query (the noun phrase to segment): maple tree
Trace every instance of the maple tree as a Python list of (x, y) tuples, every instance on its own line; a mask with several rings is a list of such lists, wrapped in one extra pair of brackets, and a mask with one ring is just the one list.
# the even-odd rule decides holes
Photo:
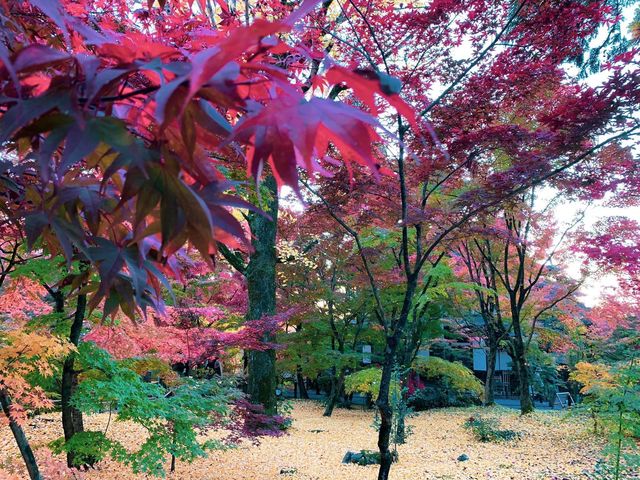
[[(278, 188), (287, 185), (311, 206), (323, 229), (332, 219), (342, 230), (335, 245), (350, 249), (350, 271), (343, 282), (358, 291), (365, 284), (368, 310), (383, 336), (383, 361), (377, 405), (380, 413), (380, 479), (388, 479), (392, 458), (389, 447), (393, 413), (389, 398), (393, 369), (413, 357), (433, 316), (433, 289), (442, 287), (436, 272), (461, 229), (482, 215), (501, 212), (510, 238), (523, 239), (518, 213), (507, 205), (540, 182), (579, 195), (597, 196), (620, 184), (634, 191), (632, 154), (619, 143), (639, 133), (635, 109), (640, 96), (635, 45), (607, 38), (602, 48), (604, 80), (595, 88), (571, 77), (566, 66), (585, 54), (589, 43), (602, 29), (620, 32), (620, 6), (602, 2), (458, 2), (446, 0), (400, 4), (359, 0), (289, 3), (164, 2), (135, 9), (125, 0), (45, 1), (2, 3), (0, 136), (7, 158), (0, 165), (0, 190), (4, 217), (18, 223), (28, 246), (81, 265), (67, 279), (77, 304), (70, 343), (78, 344), (86, 313), (99, 308), (105, 317), (146, 315), (150, 305), (162, 314), (165, 292), (185, 276), (178, 259), (193, 248), (210, 269), (220, 253), (247, 278), (247, 319), (256, 320), (276, 314)], [(180, 337), (196, 350), (187, 352), (173, 342), (164, 353), (184, 357), (188, 363), (212, 356), (211, 343), (236, 341), (196, 325), (204, 317), (217, 314), (208, 303), (166, 306), (170, 321), (156, 329), (158, 341)], [(250, 394), (270, 411), (273, 405), (275, 351), (260, 349), (247, 336)], [(118, 333), (142, 352), (157, 348), (126, 326)], [(528, 243), (509, 241), (505, 251), (520, 259)], [(515, 352), (525, 379), (523, 334)], [(333, 328), (329, 337), (343, 344), (346, 336)], [(243, 181), (261, 182), (249, 195)], [(274, 333), (261, 332), (263, 344), (272, 342)], [(460, 45), (471, 53), (460, 62)], [(337, 364), (336, 391), (343, 376)], [(334, 288), (330, 300), (342, 293)]]
[(478, 286), (474, 292), (481, 317), (484, 323), (484, 334), (488, 348), (486, 391), (491, 396), (492, 380), (499, 348), (504, 348), (510, 356), (519, 385), (521, 408), (523, 414), (533, 410), (531, 395), (531, 374), (527, 356), (534, 337), (542, 333), (542, 321), (552, 315), (561, 316), (563, 308), (570, 311), (583, 280), (573, 280), (562, 272), (562, 244), (568, 233), (580, 220), (581, 216), (561, 231), (555, 226), (548, 208), (535, 207), (535, 192), (531, 191), (505, 209), (490, 225), (481, 225), (472, 230), (471, 237), (461, 242), (454, 251), (469, 279)]
[[(54, 375), (51, 361), (68, 355), (74, 346), (52, 335), (47, 330), (33, 327), (27, 328), (27, 322), (31, 315), (48, 313), (49, 309), (39, 296), (38, 285), (26, 279), (13, 280), (10, 285), (1, 285), (4, 291), (1, 297), (0, 308), (3, 317), (0, 335), (0, 404), (10, 427), (31, 478), (42, 478), (32, 450), (22, 427), (28, 410), (43, 409), (52, 407), (51, 400), (42, 388), (29, 382), (27, 377), (35, 372), (44, 377)], [(24, 291), (28, 292), (25, 300)]]
[(259, 350), (272, 347), (259, 339), (266, 333), (271, 333), (280, 327), (281, 317), (266, 317), (252, 321), (242, 321), (247, 302), (246, 286), (241, 278), (233, 272), (219, 268), (213, 275), (206, 263), (190, 258), (184, 258), (182, 268), (183, 282), (173, 284), (173, 297), (169, 296), (163, 312), (150, 313), (146, 319), (134, 321), (120, 315), (115, 323), (93, 325), (83, 339), (94, 343), (118, 359), (152, 355), (161, 360), (180, 367), (184, 375), (191, 376), (193, 369), (219, 359), (233, 361), (232, 357), (238, 349), (248, 349)]
[[(173, 306), (167, 306), (165, 316), (149, 315), (146, 321), (137, 324), (121, 314), (113, 324), (95, 323), (100, 317), (81, 320), (82, 340), (78, 345), (79, 354), (73, 352), (75, 383), (68, 401), (76, 417), (102, 410), (106, 404), (116, 409), (118, 418), (129, 418), (153, 430), (153, 437), (139, 452), (129, 453), (98, 431), (79, 429), (55, 442), (52, 446), (57, 453), (66, 453), (72, 466), (94, 463), (109, 455), (137, 470), (158, 474), (163, 472), (158, 456), (172, 452), (174, 465), (176, 458), (191, 461), (204, 452), (193, 437), (200, 430), (221, 427), (232, 432), (226, 444), (264, 435), (279, 435), (286, 424), (285, 417), (268, 418), (254, 405), (243, 400), (239, 391), (231, 387), (235, 380), (232, 374), (225, 382), (218, 378), (195, 380), (181, 378), (171, 370), (170, 365), (184, 365), (187, 377), (199, 373), (198, 368), (218, 360), (231, 362), (238, 349), (263, 349), (267, 347), (260, 339), (266, 330), (279, 328), (282, 320), (278, 318), (265, 318), (251, 322), (239, 322), (245, 307), (244, 287), (235, 276), (223, 271), (213, 281), (207, 265), (189, 260), (185, 262), (185, 276), (190, 279), (177, 292)], [(55, 303), (43, 285), (60, 275), (60, 271), (49, 271), (56, 262), (38, 258), (19, 267), (11, 285), (0, 294), (0, 312), (20, 322), (15, 331), (46, 350), (48, 346), (46, 339), (74, 348), (72, 344), (63, 340), (76, 320), (58, 312), (48, 302)], [(13, 387), (18, 379), (24, 385), (23, 390), (37, 392), (38, 408), (52, 408), (52, 403), (36, 380), (28, 378), (30, 370), (15, 367), (10, 361), (5, 383)], [(69, 348), (56, 354), (46, 355), (36, 366), (44, 365), (38, 378), (58, 372), (62, 390)], [(15, 409), (31, 407), (31, 403), (12, 387), (6, 397), (12, 400)], [(31, 335), (26, 327), (28, 322), (47, 333), (46, 337)], [(94, 341), (114, 352), (115, 360), (92, 346)], [(144, 383), (153, 378), (152, 370), (162, 378), (158, 386)], [(3, 351), (12, 356), (8, 345)], [(174, 400), (164, 401), (166, 394)], [(64, 421), (65, 404), (61, 404)], [(185, 412), (172, 415), (177, 409)], [(221, 445), (208, 444), (207, 448)], [(73, 309), (70, 316), (77, 317)]]
[(27, 409), (42, 409), (51, 408), (52, 402), (41, 388), (29, 384), (25, 377), (32, 372), (37, 372), (43, 376), (53, 375), (53, 371), (50, 365), (50, 360), (62, 358), (70, 352), (72, 346), (45, 332), (25, 332), (17, 330), (2, 334), (0, 338), (0, 366), (2, 370), (0, 377), (0, 404), (10, 427), (31, 478), (42, 478), (34, 455), (23, 430), (22, 425), (26, 419)]
[(116, 419), (120, 421), (132, 421), (141, 425), (148, 431), (148, 436), (136, 451), (130, 452), (117, 442), (106, 437), (106, 431), (89, 431), (77, 433), (69, 440), (62, 438), (52, 443), (53, 451), (73, 451), (78, 464), (109, 455), (115, 459), (130, 466), (134, 472), (143, 472), (158, 476), (164, 476), (164, 456), (172, 456), (171, 471), (175, 470), (176, 458), (190, 461), (199, 456), (204, 456), (207, 449), (220, 448), (227, 443), (222, 441), (198, 442), (197, 434), (222, 423), (228, 415), (228, 407), (240, 394), (230, 386), (221, 381), (182, 379), (175, 381), (169, 388), (157, 383), (146, 382), (125, 362), (116, 362), (104, 351), (97, 348), (89, 342), (83, 342), (79, 349), (79, 361), (84, 367), (86, 377), (80, 384), (73, 398), (74, 406), (84, 413), (101, 412), (106, 404), (116, 411)]
[[(569, 78), (563, 65), (584, 50), (584, 45), (607, 20), (610, 11), (605, 4), (570, 2), (561, 4), (436, 2), (421, 10), (418, 5), (370, 4), (353, 0), (341, 5), (331, 34), (331, 55), (398, 78), (388, 89), (399, 92), (428, 122), (403, 114), (404, 109), (386, 110), (385, 125), (398, 136), (400, 143), (384, 150), (378, 160), (381, 166), (394, 173), (376, 182), (356, 173), (352, 182), (345, 168), (332, 168), (333, 177), (310, 185), (310, 199), (323, 207), (353, 240), (376, 305), (375, 314), (385, 333), (386, 347), (378, 406), (382, 420), (379, 437), (381, 456), (380, 480), (388, 478), (391, 462), (389, 443), (392, 415), (388, 394), (392, 371), (410, 315), (419, 300), (429, 266), (434, 266), (459, 228), (483, 212), (492, 212), (502, 204), (543, 182), (563, 188), (589, 178), (590, 166), (606, 159), (595, 154), (604, 147), (638, 132), (632, 104), (638, 93), (636, 74), (626, 67), (636, 53), (633, 48), (613, 58), (606, 67), (610, 77), (597, 88), (591, 88)], [(373, 225), (378, 228), (378, 235), (396, 235), (398, 241), (389, 245), (389, 256), (396, 257), (396, 266), (385, 269), (379, 266), (380, 249), (366, 249), (362, 239)], [(384, 301), (381, 294), (385, 284), (393, 275), (400, 291), (395, 301)], [(466, 39), (472, 53), (462, 62), (456, 62), (453, 47)], [(352, 87), (355, 93), (365, 90), (369, 84), (364, 80)], [(438, 85), (434, 98), (425, 99), (425, 92)], [(381, 107), (370, 99), (366, 107), (377, 112)]]
[(596, 474), (603, 478), (621, 479), (633, 474), (640, 463), (640, 456), (638, 452), (637, 440), (640, 435), (640, 424), (638, 420), (638, 411), (640, 407), (638, 400), (639, 373), (637, 363), (637, 354), (631, 353), (624, 361), (612, 367), (584, 362), (579, 362), (571, 375), (572, 379), (582, 385), (581, 392), (586, 395), (585, 405), (594, 420), (594, 432), (601, 428), (601, 434), (606, 434), (608, 443), (603, 452), (605, 462), (600, 462), (596, 468)]
[(279, 357), (280, 369), (289, 373), (296, 373), (298, 384), (304, 383), (303, 376), (321, 380), (329, 389), (324, 415), (330, 416), (341, 398), (347, 400), (344, 387), (346, 375), (360, 367), (364, 359), (363, 345), (376, 345), (380, 343), (380, 332), (375, 330), (376, 324), (371, 321), (371, 297), (355, 264), (351, 240), (340, 232), (332, 231), (331, 219), (326, 218), (323, 212), (306, 211), (302, 212), (288, 212), (282, 218), (279, 255), (282, 259), (278, 272), (279, 279), (278, 290), (280, 304), (295, 306), (296, 311), (287, 322), (287, 328), (278, 339), (285, 347)]
[[(218, 168), (243, 157), (238, 146), (247, 145), (247, 171), (258, 179), (267, 162), (280, 184), (295, 184), (297, 162), (312, 170), (320, 166), (313, 158), (323, 158), (331, 140), (352, 154), (346, 158), (374, 166), (370, 142), (357, 143), (329, 120), (338, 115), (342, 127), (355, 128), (370, 141), (377, 138), (375, 121), (352, 107), (315, 96), (308, 101), (287, 75), (282, 75), (274, 59), (291, 49), (273, 35), (288, 31), (315, 5), (308, 3), (285, 19), (272, 22), (257, 19), (250, 27), (233, 25), (221, 36), (207, 26), (208, 19), (177, 3), (169, 15), (122, 16), (118, 15), (129, 10), (126, 2), (112, 4), (94, 19), (87, 4), (80, 10), (71, 5), (35, 1), (33, 6), (11, 2), (5, 12), (3, 89), (6, 95), (2, 137), (19, 161), (3, 163), (4, 188), (14, 196), (12, 202), (20, 206), (29, 245), (42, 237), (51, 253), (62, 252), (68, 259), (79, 256), (96, 268), (101, 281), (87, 284), (90, 310), (105, 300), (105, 316), (121, 308), (132, 317), (135, 302), (141, 307), (158, 304), (163, 275), (174, 273), (171, 262), (164, 262), (188, 240), (208, 260), (219, 241), (233, 245), (246, 240), (239, 223), (223, 207), (228, 206), (251, 208), (248, 203), (223, 193), (234, 186), (226, 181)], [(316, 121), (296, 122), (281, 132), (278, 119), (300, 115)], [(158, 28), (165, 19), (184, 25), (194, 38), (177, 29)], [(38, 32), (28, 29), (34, 18), (44, 23)], [(223, 161), (206, 153), (219, 150)], [(76, 281), (86, 281), (87, 272)]]
[[(45, 300), (50, 303), (47, 314), (25, 310), (30, 320), (39, 323), (42, 327), (63, 338), (73, 346), (78, 348), (85, 324), (87, 296), (72, 285), (72, 280), (76, 274), (86, 268), (86, 263), (74, 262), (70, 265), (65, 264), (64, 259), (59, 256), (48, 258), (38, 252), (24, 257), (20, 256), (21, 262), (14, 270), (13, 277), (31, 284), (31, 292), (16, 292), (18, 297), (36, 305), (46, 305)], [(63, 429), (68, 440), (76, 434), (84, 431), (83, 414), (71, 404), (71, 399), (78, 382), (78, 371), (75, 364), (75, 352), (70, 352), (63, 361), (60, 382), (60, 395)], [(74, 453), (69, 453), (67, 457), (68, 468), (75, 465)], [(70, 314), (66, 311), (74, 296), (76, 300)]]
[[(248, 242), (239, 223), (226, 208), (253, 208), (247, 202), (226, 193), (235, 185), (225, 179), (221, 167), (247, 163), (247, 171), (258, 181), (267, 163), (278, 183), (295, 185), (297, 164), (317, 170), (331, 140), (351, 154), (344, 158), (377, 168), (371, 159), (376, 121), (353, 107), (319, 97), (306, 98), (294, 75), (302, 68), (291, 62), (289, 74), (283, 74), (280, 56), (296, 57), (297, 48), (274, 36), (288, 32), (316, 6), (310, 1), (290, 15), (282, 11), (270, 21), (257, 19), (248, 26), (222, 18), (216, 30), (205, 14), (177, 2), (168, 10), (132, 11), (127, 1), (106, 3), (98, 1), (83, 4), (34, 1), (30, 3), (9, 2), (2, 5), (2, 125), (0, 136), (11, 159), (2, 163), (3, 212), (9, 219), (22, 218), (28, 247), (36, 246), (51, 255), (61, 254), (70, 262), (77, 259), (83, 266), (69, 280), (80, 291), (70, 337), (73, 344), (78, 344), (85, 313), (100, 306), (106, 318), (121, 309), (130, 317), (149, 306), (162, 308), (162, 289), (170, 288), (165, 276), (180, 277), (172, 258), (186, 242), (195, 247), (210, 265), (219, 242), (233, 246)], [(66, 409), (71, 414), (64, 423), (67, 438), (82, 430), (81, 417)], [(283, 113), (288, 120), (297, 115), (308, 119), (282, 131), (279, 122)], [(68, 403), (75, 375), (63, 376), (63, 403)], [(73, 372), (73, 356), (65, 362), (65, 372)], [(356, 140), (344, 132), (355, 129), (361, 137)]]

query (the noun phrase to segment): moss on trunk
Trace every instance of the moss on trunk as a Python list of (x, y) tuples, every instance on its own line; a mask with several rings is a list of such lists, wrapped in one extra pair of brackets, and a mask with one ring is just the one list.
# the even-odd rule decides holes
[[(268, 189), (268, 198), (263, 197), (266, 212), (270, 217), (252, 212), (248, 219), (252, 235), (252, 241), (253, 251), (250, 256), (246, 271), (249, 305), (247, 316), (247, 320), (256, 320), (276, 313), (276, 244), (278, 201), (276, 180), (270, 176), (265, 179), (262, 185)], [(277, 405), (275, 392), (276, 386), (275, 351), (271, 350), (247, 352), (247, 391), (252, 402), (260, 404), (265, 407), (265, 412), (269, 414), (275, 414)], [(270, 342), (274, 340), (271, 336), (265, 334), (263, 341)]]

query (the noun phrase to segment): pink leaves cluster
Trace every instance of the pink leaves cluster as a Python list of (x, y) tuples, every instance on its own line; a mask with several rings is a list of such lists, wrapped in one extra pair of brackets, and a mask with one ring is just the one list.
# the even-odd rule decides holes
[[(297, 167), (324, 172), (323, 164), (355, 162), (379, 170), (374, 158), (377, 120), (353, 106), (325, 98), (309, 96), (302, 75), (315, 82), (324, 54), (310, 53), (296, 27), (317, 5), (307, 0), (292, 13), (282, 6), (246, 25), (221, 2), (219, 6), (227, 14), (223, 20), (192, 8), (193, 2), (173, 2), (169, 10), (146, 9), (130, 14), (130, 1), (82, 1), (36, 1), (4, 3), (0, 14), (7, 27), (2, 33), (0, 80), (3, 110), (0, 138), (18, 160), (1, 165), (0, 176), (12, 179), (9, 189), (21, 211), (30, 245), (42, 238), (47, 251), (71, 257), (80, 255), (99, 272), (100, 282), (92, 285), (90, 308), (104, 302), (107, 316), (120, 309), (133, 318), (135, 306), (159, 305), (165, 277), (177, 275), (167, 260), (188, 243), (197, 249), (210, 266), (219, 241), (234, 248), (247, 240), (230, 208), (253, 208), (247, 202), (229, 193), (237, 184), (226, 180), (226, 172), (244, 169), (257, 180), (268, 167), (279, 181), (297, 190)], [(385, 91), (382, 78), (374, 77), (367, 87), (367, 100), (377, 94), (397, 105), (404, 105), (394, 92)], [(360, 85), (361, 75), (333, 69), (331, 82)]]
[(628, 328), (634, 325), (634, 320), (637, 324), (638, 315), (640, 314), (640, 302), (637, 297), (626, 295), (620, 291), (605, 294), (598, 305), (589, 311), (587, 317), (590, 323), (589, 330), (590, 335), (596, 338), (609, 338), (614, 331), (618, 328)]
[(165, 316), (151, 315), (140, 323), (136, 323), (124, 318), (116, 325), (97, 325), (85, 336), (84, 340), (94, 342), (118, 359), (154, 355), (168, 362), (195, 365), (221, 358), (232, 349), (264, 350), (276, 346), (261, 339), (276, 332), (288, 317), (287, 313), (245, 322), (241, 326), (230, 329), (224, 322), (227, 315), (220, 307), (188, 307), (180, 308), (168, 307)]
[(632, 296), (637, 296), (640, 292), (640, 287), (638, 283), (640, 279), (640, 224), (636, 221), (626, 217), (608, 217), (607, 219), (599, 221), (590, 232), (584, 231), (576, 235), (574, 251), (580, 252), (586, 255), (585, 263), (598, 265), (604, 272), (616, 274), (620, 285)]
[(51, 305), (45, 299), (47, 292), (41, 284), (35, 281), (25, 277), (11, 279), (11, 282), (6, 282), (0, 295), (0, 319), (4, 317), (1, 323), (18, 325), (35, 316), (47, 314), (52, 311)]
[(231, 416), (230, 431), (228, 436), (228, 440), (235, 443), (242, 439), (250, 439), (255, 443), (259, 443), (259, 437), (267, 436), (276, 437), (283, 435), (290, 421), (285, 415), (268, 415), (264, 413), (264, 408), (262, 405), (254, 404), (243, 398), (235, 402)]

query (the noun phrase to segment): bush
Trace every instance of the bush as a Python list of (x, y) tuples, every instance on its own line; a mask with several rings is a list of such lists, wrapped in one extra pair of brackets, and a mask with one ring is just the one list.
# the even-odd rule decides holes
[(382, 371), (378, 368), (372, 367), (351, 374), (346, 376), (344, 386), (346, 393), (350, 394), (355, 393), (367, 394), (372, 395), (374, 398), (378, 396), (380, 386)]
[(470, 430), (476, 439), (481, 442), (498, 442), (514, 440), (520, 437), (519, 433), (512, 430), (504, 429), (500, 429), (498, 421), (494, 419), (484, 419), (480, 417), (471, 417), (464, 422), (464, 428)]
[[(417, 391), (407, 399), (407, 405), (415, 410), (423, 410), (447, 407), (461, 407), (481, 404), (482, 384), (465, 366), (457, 362), (451, 362), (435, 357), (431, 357), (427, 360), (419, 359), (414, 362), (413, 370), (428, 381), (426, 387)], [(371, 395), (374, 399), (378, 396), (381, 378), (381, 368), (371, 367), (354, 373), (345, 377), (345, 390), (348, 394), (356, 392), (365, 395)], [(399, 382), (395, 379), (391, 386), (391, 393), (400, 392)], [(406, 393), (403, 388), (403, 398)]]
[(123, 361), (123, 366), (127, 366), (144, 378), (149, 376), (149, 380), (157, 380), (162, 382), (167, 386), (177, 386), (180, 382), (179, 375), (174, 371), (168, 363), (154, 356), (146, 356), (148, 357), (137, 358)]
[(429, 384), (414, 393), (408, 400), (408, 405), (417, 411), (427, 410), (436, 408), (455, 407), (465, 407), (482, 404), (480, 398), (475, 392), (453, 390), (440, 383)]
[(287, 406), (290, 405), (285, 403), (283, 415), (270, 415), (265, 413), (264, 406), (252, 403), (244, 398), (236, 400), (233, 416), (238, 426), (233, 434), (234, 440), (238, 441), (243, 438), (249, 438), (258, 444), (258, 437), (265, 436), (277, 437), (283, 435), (287, 429), (291, 427), (293, 420), (288, 414), (292, 410)]
[(412, 394), (407, 403), (416, 410), (423, 410), (447, 407), (463, 407), (481, 404), (481, 396), (483, 392), (482, 383), (475, 377), (471, 371), (459, 362), (450, 362), (437, 357), (431, 357), (427, 359), (418, 359), (414, 362), (413, 370), (428, 382), (426, 386)]
[[(365, 395), (371, 395), (374, 399), (378, 397), (382, 373), (382, 369), (375, 367), (371, 367), (351, 374), (345, 377), (344, 389), (347, 394), (358, 393)], [(392, 393), (400, 391), (399, 390), (398, 381), (392, 382), (391, 389)]]
[(450, 362), (437, 357), (430, 357), (426, 359), (419, 358), (414, 361), (413, 370), (421, 376), (430, 381), (436, 381), (446, 383), (451, 389), (461, 391), (468, 391), (474, 393), (478, 396), (482, 395), (483, 391), (482, 383), (475, 376), (472, 371), (459, 362)]

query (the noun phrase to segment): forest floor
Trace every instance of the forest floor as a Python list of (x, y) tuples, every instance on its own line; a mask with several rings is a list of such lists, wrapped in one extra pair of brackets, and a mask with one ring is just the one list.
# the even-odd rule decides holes
[[(540, 479), (569, 480), (586, 478), (584, 472), (592, 469), (602, 445), (590, 433), (587, 419), (557, 411), (538, 412), (522, 418), (515, 411), (499, 407), (485, 409), (446, 409), (420, 413), (409, 421), (413, 431), (406, 444), (398, 447), (399, 462), (392, 467), (391, 478), (396, 480), (449, 479), (456, 480), (489, 479), (505, 480), (509, 479), (528, 480)], [(260, 480), (264, 479), (301, 480), (367, 480), (376, 478), (377, 466), (344, 465), (340, 462), (348, 450), (376, 449), (376, 433), (372, 427), (374, 411), (336, 409), (332, 418), (322, 417), (322, 406), (313, 401), (295, 401), (292, 415), (295, 421), (288, 434), (278, 438), (264, 438), (259, 446), (247, 444), (231, 450), (214, 452), (190, 464), (178, 462), (176, 472), (168, 477), (177, 480)], [(511, 429), (522, 434), (518, 440), (501, 443), (479, 443), (462, 425), (472, 415), (499, 418), (501, 428)], [(49, 414), (31, 419), (26, 430), (35, 448), (41, 447), (62, 434), (58, 414)], [(17, 450), (7, 426), (0, 426), (0, 480), (4, 471), (14, 469), (17, 475), (10, 478), (23, 478)], [(109, 461), (104, 461), (82, 476), (87, 480), (135, 480), (150, 478), (143, 475), (134, 475), (125, 467)], [(144, 437), (144, 429), (132, 424), (111, 421), (108, 436), (118, 439), (133, 449)], [(108, 420), (107, 413), (88, 417), (85, 422), (88, 429), (104, 429)], [(463, 454), (469, 457), (465, 462), (457, 459)]]

